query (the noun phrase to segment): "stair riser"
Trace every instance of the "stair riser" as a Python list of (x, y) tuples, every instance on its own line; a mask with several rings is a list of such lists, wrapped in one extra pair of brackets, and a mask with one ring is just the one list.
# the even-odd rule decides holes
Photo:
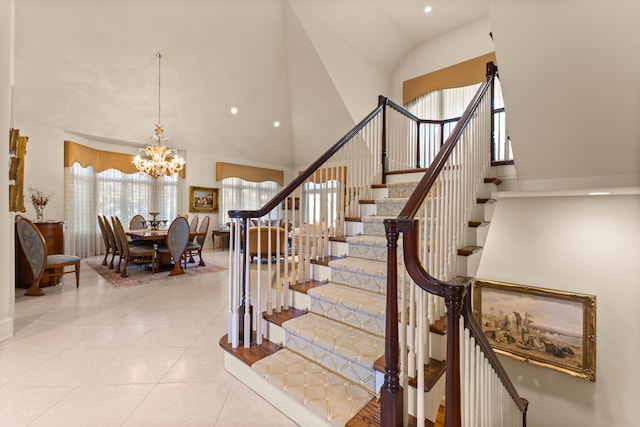
[(406, 203), (406, 199), (385, 199), (387, 200), (376, 201), (376, 210), (375, 215), (384, 216), (392, 216), (394, 217), (399, 215), (404, 207)]
[(470, 227), (467, 232), (466, 240), (465, 245), (470, 246), (484, 246), (488, 234), (489, 228), (488, 223), (487, 225), (482, 225), (478, 227)]
[(395, 183), (388, 184), (387, 195), (388, 198), (403, 198), (408, 199), (415, 189), (417, 185), (417, 182), (409, 182), (405, 183), (399, 183), (393, 184)]
[(384, 224), (381, 220), (377, 220), (368, 218), (369, 219), (363, 219), (363, 230), (362, 234), (368, 235), (385, 236), (385, 231)]
[(345, 224), (345, 234), (348, 235), (359, 235), (364, 234), (363, 227), (363, 223), (359, 221), (346, 221)]
[(332, 269), (331, 274), (331, 281), (352, 287), (382, 294), (386, 292), (386, 276), (371, 276), (343, 270), (338, 270)]
[(373, 369), (358, 365), (353, 363), (348, 359), (341, 356), (340, 354), (318, 346), (299, 337), (288, 333), (285, 341), (287, 348), (309, 359), (331, 371), (336, 372), (368, 390), (375, 393), (375, 374)]
[(495, 202), (482, 203), (478, 203), (474, 206), (471, 217), (471, 220), (478, 221), (491, 221), (495, 207), (496, 203)]
[(310, 297), (310, 307), (312, 312), (322, 315), (379, 336), (384, 336), (385, 326), (385, 321), (384, 312), (374, 315), (360, 311), (355, 308), (333, 303), (333, 302)]
[(481, 256), (482, 250), (479, 250), (468, 256), (457, 256), (457, 274), (460, 276), (475, 277), (479, 264)]
[[(430, 389), (430, 391), (425, 393), (424, 398), (424, 404), (425, 418), (431, 420), (436, 420), (438, 410), (441, 403), (441, 399), (445, 394), (445, 376), (443, 375), (438, 381), (435, 386)], [(413, 387), (409, 387), (408, 410), (409, 414), (416, 416), (416, 404), (417, 400), (416, 395), (416, 389)]]
[(420, 172), (414, 172), (399, 174), (391, 174), (386, 177), (387, 184), (399, 183), (408, 182), (419, 182), (424, 176), (424, 171)]

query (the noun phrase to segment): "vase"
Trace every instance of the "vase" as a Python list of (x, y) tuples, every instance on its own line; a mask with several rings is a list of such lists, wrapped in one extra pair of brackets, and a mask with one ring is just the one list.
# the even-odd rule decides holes
[(35, 205), (36, 217), (36, 221), (39, 222), (43, 221), (45, 207), (40, 205)]

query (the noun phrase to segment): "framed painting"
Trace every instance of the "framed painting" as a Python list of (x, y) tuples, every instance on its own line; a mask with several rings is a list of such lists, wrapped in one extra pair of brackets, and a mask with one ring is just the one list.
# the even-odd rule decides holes
[(282, 203), (282, 208), (286, 210), (299, 210), (300, 208), (300, 198), (298, 197), (289, 197), (284, 201)]
[(556, 370), (591, 381), (595, 381), (596, 307), (596, 296), (493, 281), (475, 280), (473, 284), (473, 310), (488, 340), (496, 352), (516, 359)]
[(217, 188), (198, 187), (190, 186), (190, 203), (189, 212), (218, 212), (218, 203), (219, 189)]

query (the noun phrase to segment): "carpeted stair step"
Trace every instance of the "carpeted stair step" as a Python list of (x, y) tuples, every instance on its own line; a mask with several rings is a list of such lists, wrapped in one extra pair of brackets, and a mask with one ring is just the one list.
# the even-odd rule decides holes
[(293, 400), (302, 405), (322, 419), (324, 419), (335, 426), (343, 426), (374, 398), (373, 394), (335, 374), (315, 363), (287, 349), (283, 349), (253, 364), (251, 368), (270, 383), (274, 388), (283, 392)]
[(407, 199), (413, 192), (417, 186), (418, 182), (410, 181), (412, 182), (395, 182), (387, 183), (386, 185), (388, 196), (386, 197), (393, 198), (403, 198)]
[(320, 287), (309, 290), (310, 302), (310, 311), (360, 329), (379, 336), (384, 336), (385, 328), (385, 295), (366, 291), (330, 282)]
[(285, 331), (285, 347), (299, 354), (348, 379), (374, 393), (376, 392), (374, 364), (384, 353), (384, 339), (380, 337), (313, 313), (309, 313), (305, 315), (283, 322), (282, 327)]
[(386, 293), (386, 274), (387, 266), (386, 262), (375, 261), (366, 259), (351, 257), (341, 259), (332, 261), (328, 264), (331, 269), (331, 281), (337, 283), (343, 284), (354, 288), (361, 289), (382, 294)]
[(387, 258), (387, 242), (386, 237), (374, 235), (361, 235), (349, 237), (345, 240), (348, 244), (348, 254), (350, 257), (354, 257), (386, 262)]
[(398, 216), (406, 204), (408, 198), (386, 198), (375, 201), (376, 209), (376, 216)]
[(383, 221), (386, 219), (396, 218), (396, 216), (381, 216), (377, 215), (375, 216), (365, 216), (361, 218), (363, 226), (363, 235), (370, 235), (385, 236), (385, 229)]

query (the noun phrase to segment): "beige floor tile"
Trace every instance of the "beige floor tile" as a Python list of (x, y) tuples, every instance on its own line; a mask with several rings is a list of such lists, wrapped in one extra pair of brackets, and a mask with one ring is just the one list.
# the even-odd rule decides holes
[[(25, 297), (19, 290), (16, 296), (16, 337), (0, 344), (0, 427), (83, 426), (173, 427), (244, 426), (248, 425), (275, 426), (294, 425), (287, 418), (224, 370), (221, 350), (218, 344), (227, 327), (227, 271), (127, 288), (115, 288), (84, 263), (81, 268), (81, 287), (76, 289), (72, 277), (65, 277), (63, 285), (45, 289), (46, 295), (40, 298)], [(227, 267), (229, 252), (215, 252), (205, 251), (205, 262)], [(247, 399), (251, 399), (251, 411), (246, 411)]]
[(199, 427), (214, 426), (227, 397), (229, 386), (225, 386), (218, 383), (174, 383), (170, 384), (158, 384), (122, 426), (125, 427)]
[(152, 389), (153, 385), (102, 385), (100, 386), (80, 386), (67, 395), (48, 411), (36, 419), (29, 427), (105, 427), (120, 426), (143, 400)]
[[(294, 422), (278, 411), (266, 401), (262, 399), (249, 388), (242, 383), (235, 381), (228, 395), (227, 402), (221, 411), (220, 416), (215, 425), (217, 427), (240, 427), (253, 425), (263, 427), (280, 427), (297, 426)], [(247, 410), (249, 403), (250, 401), (250, 410)]]
[(69, 386), (63, 386), (61, 387), (0, 387), (0, 426), (20, 427), (28, 425), (39, 416), (45, 413), (60, 400), (72, 391), (73, 387)]

